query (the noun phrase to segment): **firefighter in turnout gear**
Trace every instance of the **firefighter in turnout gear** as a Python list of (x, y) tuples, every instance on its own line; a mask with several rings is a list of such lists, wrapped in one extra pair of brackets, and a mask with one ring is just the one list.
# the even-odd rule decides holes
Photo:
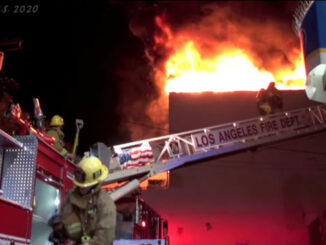
[(62, 128), (64, 124), (64, 120), (61, 116), (57, 115), (54, 115), (51, 119), (50, 123), (49, 127), (50, 126), (46, 133), (49, 136), (51, 136), (55, 138), (55, 143), (53, 146), (55, 149), (59, 151), (61, 155), (66, 156), (70, 156), (71, 158), (71, 153), (70, 155), (65, 147), (64, 140), (64, 133), (62, 130)]
[(268, 115), (282, 109), (283, 107), (283, 102), (280, 91), (275, 87), (275, 82), (270, 82), (266, 90), (263, 88), (259, 91), (256, 97), (257, 99), (257, 104), (258, 110), (261, 115)]
[(114, 202), (105, 191), (101, 189), (100, 182), (105, 179), (108, 173), (107, 167), (103, 164), (99, 158), (92, 156), (90, 157), (84, 157), (78, 165), (75, 172), (75, 176), (73, 180), (75, 187), (68, 192), (61, 208), (61, 219), (64, 226), (68, 238), (64, 244), (67, 245), (83, 244), (94, 245), (112, 245), (114, 239), (116, 224), (116, 206)]

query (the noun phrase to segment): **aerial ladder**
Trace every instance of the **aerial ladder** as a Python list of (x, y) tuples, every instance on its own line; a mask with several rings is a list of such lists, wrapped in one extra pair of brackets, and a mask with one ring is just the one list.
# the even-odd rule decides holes
[[(184, 167), (210, 159), (251, 149), (282, 141), (326, 131), (326, 104), (313, 106), (256, 117), (168, 135), (154, 138), (116, 145), (109, 147), (101, 143), (97, 148), (91, 147), (89, 153), (97, 156), (108, 166), (110, 173), (102, 183), (103, 187), (114, 201), (123, 201), (122, 197), (126, 196), (139, 188), (142, 182), (163, 173), (167, 173), (174, 169)], [(1, 168), (2, 176), (0, 194), (0, 206), (2, 214), (6, 214), (4, 221), (0, 228), (1, 233), (6, 235), (0, 236), (0, 241), (11, 239), (17, 241), (23, 240), (30, 245), (38, 235), (30, 236), (32, 227), (42, 224), (46, 227), (47, 220), (42, 213), (38, 213), (44, 206), (41, 198), (52, 198), (55, 205), (59, 205), (59, 200), (63, 200), (66, 190), (70, 189), (73, 185), (72, 181), (76, 164), (66, 159), (55, 150), (46, 136), (39, 134), (37, 129), (28, 127), (30, 135), (11, 136), (0, 130), (0, 152), (3, 160)], [(21, 218), (19, 222), (29, 224), (16, 231), (9, 229), (7, 223), (15, 224), (13, 217), (19, 213)], [(136, 212), (135, 220), (138, 226), (144, 213)], [(19, 113), (11, 113), (13, 120), (20, 121)], [(127, 240), (117, 240), (115, 244), (120, 245)], [(107, 188), (110, 184), (118, 184), (113, 188)], [(19, 112), (19, 107), (12, 108), (14, 112)], [(38, 186), (43, 186), (47, 192), (43, 192)], [(137, 198), (136, 204), (145, 205), (139, 203)], [(37, 204), (35, 209), (35, 199)]]
[(123, 182), (124, 184), (110, 193), (111, 197), (115, 200), (138, 188), (140, 183), (145, 180), (160, 173), (186, 166), (192, 163), (200, 162), (209, 158), (218, 157), (225, 154), (238, 152), (277, 142), (320, 132), (326, 130), (326, 105), (317, 105), (315, 106), (276, 113), (264, 116), (260, 116), (244, 120), (192, 130), (186, 132), (176, 133), (165, 136), (137, 141), (129, 143), (117, 145), (111, 147), (112, 157), (109, 164), (117, 163), (121, 166), (109, 166), (110, 172), (107, 178), (103, 181), (103, 185), (119, 182)]

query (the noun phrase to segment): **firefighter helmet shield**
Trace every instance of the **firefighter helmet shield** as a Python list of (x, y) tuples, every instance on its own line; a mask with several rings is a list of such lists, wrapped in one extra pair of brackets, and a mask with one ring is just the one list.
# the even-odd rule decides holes
[(97, 157), (91, 156), (92, 157), (87, 157), (83, 158), (79, 164), (78, 163), (77, 167), (73, 181), (76, 186), (83, 187), (87, 187), (95, 185), (101, 181), (105, 179), (108, 174), (108, 170), (106, 166), (102, 164), (101, 160)]
[(50, 125), (51, 126), (63, 126), (64, 124), (64, 120), (61, 116), (57, 115), (55, 115), (51, 118)]

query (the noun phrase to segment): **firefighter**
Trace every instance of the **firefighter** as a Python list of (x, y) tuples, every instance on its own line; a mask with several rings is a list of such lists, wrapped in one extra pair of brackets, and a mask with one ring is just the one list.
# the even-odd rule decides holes
[(282, 109), (283, 108), (283, 104), (281, 94), (279, 90), (275, 87), (275, 81), (274, 83), (273, 81), (269, 83), (267, 90), (267, 98), (269, 103), (274, 110), (278, 109)]
[(73, 157), (73, 155), (69, 153), (65, 147), (64, 138), (64, 133), (62, 130), (64, 124), (64, 120), (61, 116), (57, 115), (54, 115), (51, 119), (50, 123), (49, 127), (50, 126), (46, 133), (46, 134), (55, 138), (55, 143), (53, 146), (54, 148), (60, 152), (60, 154), (64, 156), (72, 159)]
[(283, 108), (283, 103), (280, 91), (275, 87), (275, 82), (271, 81), (273, 82), (270, 82), (266, 90), (263, 88), (259, 91), (256, 97), (257, 99), (257, 104), (258, 110), (261, 115), (268, 115), (277, 111)]
[(108, 173), (107, 166), (103, 165), (100, 159), (91, 155), (90, 157), (84, 157), (77, 166), (74, 179), (73, 180), (75, 187), (68, 192), (61, 208), (61, 219), (64, 226), (68, 238), (64, 244), (67, 245), (83, 244), (94, 245), (112, 245), (114, 238), (116, 222), (116, 205), (106, 192), (101, 189), (100, 182), (105, 179)]

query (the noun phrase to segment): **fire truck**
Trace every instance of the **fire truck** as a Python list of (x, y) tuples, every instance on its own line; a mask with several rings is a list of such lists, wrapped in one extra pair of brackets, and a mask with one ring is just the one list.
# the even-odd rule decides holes
[[(167, 223), (150, 207), (141, 199), (141, 195), (137, 194), (140, 185), (151, 178), (164, 173), (168, 174), (171, 170), (227, 154), (231, 154), (284, 140), (321, 132), (326, 130), (326, 105), (315, 106), (277, 113), (193, 130), (109, 147), (99, 144), (90, 148), (90, 153), (96, 155), (109, 167), (110, 173), (103, 183), (103, 187), (116, 203), (120, 212), (117, 218), (118, 227), (116, 245), (129, 244), (168, 244)], [(0, 208), (1, 212), (0, 235), (0, 245), (25, 244), (49, 244), (48, 239), (51, 229), (47, 223), (49, 218), (59, 210), (61, 200), (63, 199), (66, 191), (72, 187), (72, 180), (74, 176), (75, 164), (63, 157), (52, 147), (47, 138), (38, 131), (31, 127), (29, 135), (13, 137), (0, 129), (0, 151), (1, 155), (0, 170)], [(324, 102), (324, 81), (324, 64), (318, 74), (312, 73), (308, 80), (307, 94), (310, 99)], [(305, 23), (306, 12), (313, 11), (320, 13), (315, 9), (325, 7), (324, 3), (316, 1), (308, 1), (304, 14), (301, 20), (303, 29), (306, 25), (311, 27), (308, 14)], [(305, 57), (310, 63), (306, 62), (311, 70), (317, 65), (323, 64), (323, 58), (317, 59), (309, 59), (310, 50), (308, 45), (305, 50)], [(317, 49), (321, 52), (311, 52), (323, 56), (323, 49)], [(315, 35), (319, 38), (317, 30), (311, 36)], [(155, 183), (161, 183), (158, 179)]]
[[(59, 212), (61, 200), (63, 200), (66, 191), (73, 187), (73, 180), (76, 164), (64, 157), (49, 144), (49, 139), (41, 132), (24, 122), (23, 125), (29, 128), (29, 135), (19, 136), (13, 137), (0, 129), (0, 135), (1, 160), (0, 169), (1, 178), (0, 185), (0, 204), (2, 216), (2, 221), (0, 225), (0, 244), (52, 244), (48, 241), (48, 237), (52, 230), (47, 221), (55, 214)], [(144, 202), (139, 192), (134, 192), (129, 196), (125, 196), (126, 192), (124, 188), (120, 188), (120, 192), (115, 192), (107, 187), (106, 188), (116, 202), (118, 211), (117, 224), (117, 238), (123, 239), (114, 244), (124, 244), (129, 239), (137, 239), (137, 244), (141, 244), (142, 239), (146, 239), (147, 244), (166, 244), (167, 238), (166, 232), (163, 240), (163, 228), (167, 229), (167, 224), (156, 211)], [(92, 154), (96, 154), (102, 159), (104, 163), (107, 163), (102, 151), (94, 152), (95, 148), (94, 146), (90, 149)], [(15, 117), (16, 122), (23, 122), (21, 118)], [(100, 147), (104, 144), (96, 144)], [(102, 149), (98, 146), (97, 150)]]
[[(67, 158), (62, 156), (54, 147), (55, 139), (45, 134), (44, 116), (38, 98), (33, 98), (34, 104), (34, 114), (35, 122), (31, 123), (29, 119), (25, 118), (19, 104), (11, 104), (9, 109), (0, 116), (15, 127), (14, 133), (8, 134), (8, 130), (0, 129), (0, 151), (1, 155), (0, 168), (0, 210), (2, 217), (0, 227), (0, 244), (33, 244), (37, 245), (52, 244), (47, 240), (52, 230), (48, 223), (49, 219), (60, 211), (60, 204), (68, 190), (73, 187), (73, 180), (76, 165)], [(103, 186), (116, 202), (118, 211), (117, 224), (117, 240), (115, 244), (124, 244), (129, 240), (128, 244), (137, 238), (137, 244), (143, 244), (143, 239), (146, 239), (146, 244), (167, 244), (168, 240), (167, 231), (167, 222), (141, 198), (140, 192), (136, 191), (132, 192), (123, 188), (115, 189), (124, 183), (120, 182), (114, 186), (110, 185)], [(1, 72), (4, 58), (4, 51), (14, 51), (22, 49), (22, 39), (12, 39), (0, 42), (0, 70)], [(103, 143), (97, 143), (90, 148), (90, 153), (97, 156), (109, 167), (111, 152)], [(82, 120), (76, 119), (77, 130), (73, 149), (74, 153), (78, 143), (78, 134), (83, 124)], [(6, 82), (12, 82), (5, 76)], [(111, 166), (110, 171), (114, 171)]]
[[(168, 244), (167, 224), (152, 208), (148, 206), (137, 192), (142, 183), (152, 177), (183, 166), (226, 154), (233, 153), (292, 138), (320, 132), (326, 130), (326, 104), (305, 108), (252, 118), (164, 136), (108, 147), (101, 143), (91, 147), (89, 153), (97, 156), (108, 166), (110, 173), (103, 183), (103, 187), (116, 203), (119, 213), (117, 220), (117, 239), (113, 244)], [(2, 217), (0, 227), (0, 244), (49, 244), (48, 239), (51, 229), (48, 225), (48, 219), (59, 210), (61, 200), (63, 199), (66, 191), (72, 187), (72, 180), (74, 176), (75, 164), (64, 157), (34, 129), (27, 135), (14, 137), (0, 130), (0, 147), (1, 157), (0, 172), (1, 176), (0, 183), (1, 190), (0, 203)], [(114, 187), (109, 186), (116, 183)]]

